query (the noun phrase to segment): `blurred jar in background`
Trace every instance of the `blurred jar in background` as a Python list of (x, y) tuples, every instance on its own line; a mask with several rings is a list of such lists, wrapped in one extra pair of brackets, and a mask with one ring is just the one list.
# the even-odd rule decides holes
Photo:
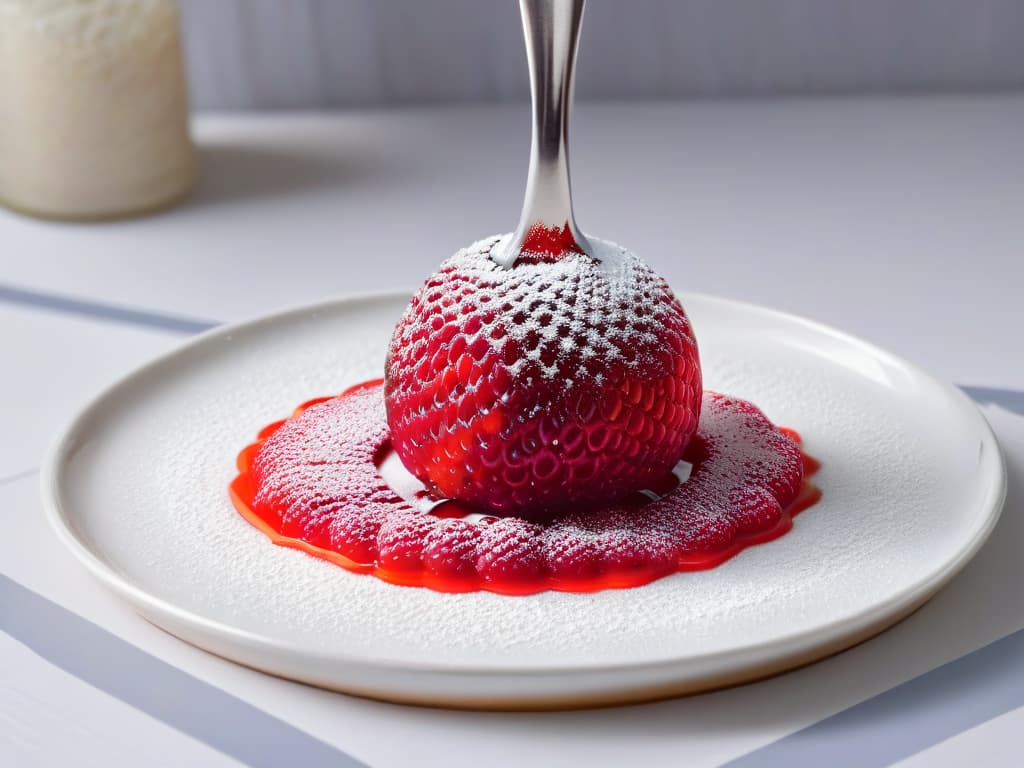
[(91, 219), (136, 215), (163, 208), (182, 198), (196, 181), (197, 161), (188, 126), (188, 107), (176, 0), (0, 0), (0, 201), (19, 211), (50, 218)]

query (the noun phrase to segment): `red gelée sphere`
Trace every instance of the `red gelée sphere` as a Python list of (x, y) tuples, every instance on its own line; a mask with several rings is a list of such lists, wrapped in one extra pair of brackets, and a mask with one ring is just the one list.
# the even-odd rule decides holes
[(694, 333), (682, 307), (666, 283), (635, 255), (610, 243), (592, 239), (593, 256), (567, 250), (541, 259), (521, 259), (508, 270), (497, 265), (489, 255), (504, 242), (495, 237), (469, 246), (444, 263), (415, 294), (395, 329), (386, 363), (385, 404), (394, 449), (406, 467), (436, 496), (457, 499), (501, 514), (532, 518), (619, 499), (661, 480), (679, 460), (697, 426), (702, 394), (701, 370)]

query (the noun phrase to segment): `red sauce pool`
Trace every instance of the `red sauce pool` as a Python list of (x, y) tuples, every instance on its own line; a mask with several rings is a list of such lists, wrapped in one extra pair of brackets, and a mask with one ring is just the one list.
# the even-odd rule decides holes
[[(751, 487), (752, 498), (761, 499), (762, 513), (750, 513), (738, 526), (692, 542), (674, 543), (670, 561), (646, 543), (699, 527), (700, 516), (687, 501), (688, 484), (699, 485), (717, 466), (709, 466), (709, 453), (720, 465), (729, 459), (696, 439), (683, 458), (692, 465), (689, 479), (682, 483), (668, 477), (655, 502), (636, 499), (615, 507), (650, 523), (636, 531), (637, 546), (630, 550), (630, 534), (617, 531), (614, 539), (581, 537), (580, 542), (596, 550), (576, 563), (551, 555), (551, 530), (560, 525), (570, 532), (587, 527), (585, 515), (568, 526), (556, 520), (547, 526), (477, 515), (461, 519), (468, 511), (456, 502), (445, 502), (429, 512), (416, 511), (384, 482), (377, 470), (390, 450), (385, 429), (376, 420), (384, 417), (371, 400), (380, 392), (379, 380), (354, 387), (337, 397), (319, 398), (300, 405), (290, 418), (269, 424), (237, 457), (238, 475), (230, 484), (230, 497), (239, 513), (277, 545), (297, 549), (356, 573), (370, 575), (389, 583), (453, 593), (484, 590), (513, 596), (548, 590), (584, 593), (606, 589), (637, 587), (675, 572), (712, 569), (748, 547), (777, 539), (792, 528), (794, 517), (819, 501), (822, 492), (810, 481), (821, 465), (793, 444), (801, 441), (796, 431), (773, 427), (767, 445), (783, 447), (790, 458), (798, 454), (796, 482), (778, 491), (776, 479), (766, 478), (777, 499), (766, 499), (763, 488)], [(308, 515), (274, 501), (283, 495), (261, 492), (260, 451), (286, 424), (299, 441), (311, 428), (331, 430), (339, 414), (330, 412), (349, 406), (345, 399), (368, 401), (348, 414), (354, 421), (367, 420), (365, 444), (355, 446), (364, 458), (354, 466), (353, 477), (365, 476), (374, 488), (366, 507), (376, 510), (361, 521), (359, 503), (340, 500), (333, 506), (362, 525), (341, 526), (366, 538), (363, 557), (352, 558), (341, 551), (354, 552), (352, 543), (330, 531), (330, 519), (314, 528), (309, 520), (331, 506), (312, 508)], [(442, 567), (429, 559), (426, 544), (439, 538), (436, 530), (444, 520), (456, 539), (446, 552), (458, 554), (467, 548), (466, 535), (478, 542), (495, 539), (501, 559), (490, 556), (483, 542), (467, 558), (443, 560)], [(736, 421), (735, 411), (740, 410), (742, 419), (767, 421), (753, 405), (716, 395), (715, 409)], [(507, 529), (509, 537), (535, 536), (540, 543), (525, 545), (519, 560), (506, 555), (500, 537), (492, 534)], [(424, 526), (388, 527), (388, 512), (408, 523), (424, 522)], [(687, 527), (677, 527), (671, 517), (677, 512), (688, 519)], [(357, 443), (359, 431), (348, 430), (346, 439)], [(579, 552), (569, 537), (569, 546), (556, 551)], [(385, 532), (398, 529), (397, 538)], [(277, 478), (264, 471), (263, 478)]]

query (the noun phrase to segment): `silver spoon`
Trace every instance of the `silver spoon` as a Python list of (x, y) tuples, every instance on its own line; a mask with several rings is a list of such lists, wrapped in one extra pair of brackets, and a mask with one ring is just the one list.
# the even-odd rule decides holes
[(535, 252), (536, 243), (551, 245), (593, 256), (593, 249), (576, 225), (572, 205), (568, 155), (568, 126), (573, 97), (574, 69), (585, 0), (520, 0), (520, 5), (531, 83), (533, 127), (529, 171), (524, 203), (518, 227), (505, 249), (492, 252), (491, 258), (502, 267), (510, 268), (521, 255)]

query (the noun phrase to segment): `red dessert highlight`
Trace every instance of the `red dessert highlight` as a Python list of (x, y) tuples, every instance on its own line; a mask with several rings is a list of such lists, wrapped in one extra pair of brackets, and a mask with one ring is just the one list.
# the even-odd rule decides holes
[(756, 406), (741, 400), (705, 391), (696, 432), (682, 454), (690, 475), (682, 482), (664, 478), (613, 504), (580, 510), (566, 509), (534, 521), (512, 516), (498, 517), (460, 502), (445, 503), (428, 512), (396, 493), (381, 476), (379, 466), (392, 447), (380, 380), (356, 386), (337, 397), (317, 399), (301, 405), (289, 419), (269, 425), (238, 457), (239, 474), (231, 484), (231, 496), (238, 511), (277, 544), (295, 548), (358, 573), (370, 574), (393, 584), (425, 587), (442, 592), (488, 591), (515, 596), (549, 590), (580, 592), (638, 586), (673, 573), (715, 567), (747, 547), (776, 538), (790, 529), (794, 515), (816, 502), (821, 493), (808, 481), (818, 464), (801, 452), (797, 434), (774, 427)]

